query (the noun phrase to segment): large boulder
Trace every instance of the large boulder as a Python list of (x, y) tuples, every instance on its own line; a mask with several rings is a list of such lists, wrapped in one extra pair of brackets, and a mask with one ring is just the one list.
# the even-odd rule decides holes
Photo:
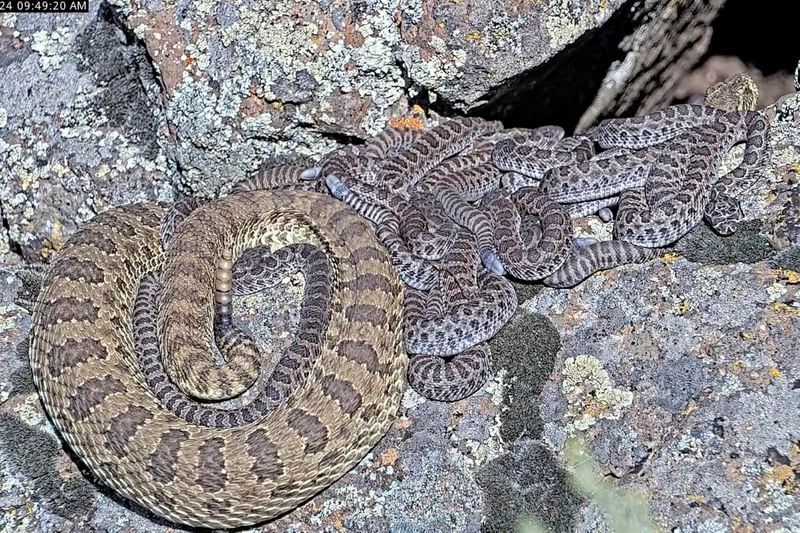
[(343, 143), (367, 138), (418, 104), (427, 112), (447, 114), (475, 113), (504, 120), (508, 125), (560, 124), (566, 128), (585, 127), (600, 116), (645, 111), (666, 103), (673, 85), (705, 50), (712, 21), (723, 2), (649, 0), (641, 2), (595, 1), (520, 2), (504, 0), (482, 2), (358, 1), (331, 0), (314, 2), (279, 1), (275, 2), (165, 2), (91, 3), (88, 15), (5, 15), (0, 23), (0, 152), (0, 188), (3, 200), (3, 250), (21, 253), (30, 259), (45, 259), (82, 222), (113, 204), (173, 197), (175, 187), (200, 196), (214, 196), (268, 161), (315, 158)]

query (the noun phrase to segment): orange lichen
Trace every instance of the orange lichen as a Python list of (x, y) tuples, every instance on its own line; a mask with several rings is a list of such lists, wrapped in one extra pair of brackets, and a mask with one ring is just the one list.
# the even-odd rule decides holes
[(332, 523), (337, 532), (342, 533), (346, 531), (343, 524), (343, 518), (340, 512), (337, 512), (332, 515)]
[(783, 487), (788, 491), (794, 491), (797, 487), (797, 483), (794, 470), (790, 465), (779, 465), (774, 467), (764, 475), (764, 482), (773, 482)]
[(401, 417), (399, 418), (398, 418), (394, 421), (393, 426), (397, 429), (406, 429), (411, 426), (411, 420), (408, 418)]
[(412, 116), (400, 117), (396, 117), (389, 120), (389, 125), (394, 128), (411, 128), (416, 130), (420, 130), (425, 129), (425, 119), (419, 116), (411, 115)]
[(696, 403), (694, 401), (690, 401), (686, 408), (681, 412), (681, 415), (685, 417), (688, 416), (698, 408)]
[(380, 461), (382, 466), (394, 465), (399, 458), (399, 454), (396, 448), (391, 447), (382, 453), (380, 457)]
[(800, 308), (797, 308), (782, 302), (774, 302), (772, 306), (775, 311), (780, 312), (784, 312), (796, 315), (800, 315)]
[(789, 284), (796, 284), (800, 283), (800, 273), (789, 269), (782, 268), (776, 270), (777, 279), (785, 280)]
[(481, 32), (477, 30), (471, 32), (466, 36), (466, 40), (472, 42), (477, 41), (481, 39)]
[(707, 502), (706, 498), (702, 495), (697, 493), (691, 493), (687, 495), (687, 496), (689, 500), (694, 502), (698, 504), (703, 504), (707, 503)]

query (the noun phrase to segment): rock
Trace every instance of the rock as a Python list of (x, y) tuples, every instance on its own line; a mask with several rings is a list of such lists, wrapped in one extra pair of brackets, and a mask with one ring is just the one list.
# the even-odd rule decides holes
[(781, 97), (793, 91), (792, 75), (787, 72), (776, 72), (765, 76), (756, 69), (748, 66), (738, 57), (728, 56), (712, 56), (685, 77), (675, 89), (674, 96), (676, 100), (692, 103), (702, 103), (706, 91), (713, 85), (719, 84), (732, 77), (749, 76), (754, 84), (746, 91), (758, 98), (756, 102), (751, 103), (754, 109), (760, 109), (773, 104)]
[[(585, 129), (605, 115), (627, 116), (644, 114), (664, 106), (687, 71), (703, 54), (708, 46), (712, 31), (710, 25), (724, 4), (725, 0), (714, 0), (707, 2), (663, 2), (645, 1), (641, 12), (621, 13), (619, 24), (625, 28), (625, 18), (629, 17), (636, 29), (621, 36), (619, 48), (623, 54), (610, 65), (594, 100), (578, 121), (577, 130)], [(593, 46), (604, 46), (598, 43)]]
[[(698, 6), (691, 2), (648, 1), (628, 12), (621, 2), (522, 3), (500, 0), (476, 3), (367, 0), (355, 3), (338, 1), (300, 3), (282, 0), (265, 9), (260, 3), (232, 2), (214, 6), (199, 1), (171, 8), (158, 3), (132, 3), (127, 24), (141, 37), (164, 79), (176, 159), (183, 170), (182, 181), (189, 189), (204, 196), (213, 195), (252, 171), (261, 160), (316, 156), (331, 149), (341, 135), (363, 139), (381, 130), (392, 117), (405, 113), (414, 102), (428, 103), (436, 110), (461, 113), (475, 111), (502, 119), (518, 120), (519, 108), (545, 113), (536, 119), (575, 124), (587, 105), (585, 87), (597, 87), (616, 55), (614, 45), (630, 51), (622, 77), (616, 67), (614, 78), (626, 88), (624, 107), (618, 109), (606, 95), (617, 96), (606, 86), (582, 122), (591, 123), (601, 114), (637, 110), (630, 100), (648, 98), (651, 107), (665, 102), (669, 91), (688, 65), (700, 55), (710, 33), (709, 26), (723, 1)], [(548, 114), (550, 96), (572, 101), (571, 113)], [(673, 33), (676, 38), (665, 45), (664, 32)], [(633, 45), (627, 35), (637, 35)], [(650, 68), (655, 61), (662, 69)]]
[(47, 259), (81, 223), (111, 206), (139, 201), (172, 200), (175, 170), (160, 145), (163, 113), (152, 99), (157, 97), (152, 67), (143, 58), (142, 49), (129, 43), (129, 37), (114, 24), (111, 10), (93, 1), (90, 13), (83, 15), (5, 15), (0, 23), (0, 74), (4, 81), (0, 89), (0, 190), (4, 223), (0, 240), (0, 256), (15, 251), (31, 262)]
[[(795, 347), (800, 341), (800, 306), (797, 302), (797, 215), (787, 183), (795, 178), (786, 161), (797, 161), (800, 139), (794, 113), (799, 99), (796, 93), (773, 111), (777, 116), (772, 126), (773, 159), (765, 176), (745, 203), (747, 223), (736, 234), (723, 239), (701, 226), (692, 231), (678, 246), (681, 255), (669, 255), (648, 265), (626, 267), (594, 276), (571, 291), (545, 289), (524, 305), (528, 311), (546, 314), (562, 337), (555, 370), (542, 394), (543, 437), (558, 454), (564, 453), (564, 435), (580, 435), (604, 472), (612, 474), (628, 492), (648, 495), (651, 518), (666, 531), (731, 530), (746, 524), (756, 530), (783, 523), (790, 530), (800, 525), (800, 504), (793, 480), (797, 471), (798, 449), (793, 445), (800, 423), (791, 406), (799, 400)], [(598, 392), (597, 377), (585, 378), (583, 388), (591, 394), (576, 395), (568, 374), (570, 360), (583, 357), (593, 359), (599, 370), (586, 376), (608, 376), (604, 391), (614, 389), (631, 394), (632, 403), (614, 411), (607, 392)], [(593, 523), (595, 512), (586, 508), (581, 523)]]
[[(649, 505), (635, 507), (665, 529), (682, 531), (784, 528), (799, 529), (797, 418), (800, 329), (800, 216), (796, 174), (800, 151), (800, 97), (795, 93), (767, 111), (772, 118), (772, 160), (764, 178), (743, 203), (747, 223), (734, 236), (722, 238), (700, 227), (684, 239), (677, 255), (597, 274), (572, 290), (522, 287), (527, 299), (510, 325), (494, 341), (494, 378), (474, 396), (451, 405), (426, 402), (409, 390), (390, 433), (355, 469), (310, 502), (260, 531), (502, 531), (531, 518), (556, 530), (610, 531), (611, 513), (602, 496), (624, 489), (648, 497)], [(180, 12), (149, 1), (122, 24), (108, 11), (65, 17), (4, 16), (0, 30), (0, 67), (7, 82), (0, 87), (0, 177), (7, 263), (0, 266), (0, 417), (1, 527), (10, 530), (104, 530), (165, 531), (175, 528), (96, 485), (65, 450), (43, 412), (30, 374), (25, 347), (35, 282), (14, 251), (31, 260), (46, 257), (76, 226), (106, 206), (135, 200), (170, 199), (178, 184), (199, 192), (225, 187), (262, 159), (318, 154), (342, 140), (369, 134), (370, 128), (404, 111), (411, 99), (435, 93), (439, 107), (466, 110), (484, 97), (449, 89), (465, 79), (411, 81), (409, 67), (402, 67), (399, 104), (375, 104), (394, 74), (373, 66), (386, 57), (395, 67), (404, 50), (419, 48), (421, 61), (448, 56), (455, 33), (442, 33), (440, 42), (408, 33), (427, 11), (405, 1), (400, 8), (399, 35), (386, 55), (377, 34), (363, 35), (358, 28), (377, 25), (373, 2), (354, 2), (352, 14), (328, 0), (280, 12), (289, 28), (322, 10), (330, 17), (315, 23), (344, 40), (362, 85), (342, 94), (326, 93), (313, 67), (283, 66), (279, 49), (270, 68), (280, 67), (281, 78), (260, 96), (227, 81), (243, 76), (226, 57), (223, 29), (243, 22), (258, 28), (239, 4), (183, 4)], [(658, 94), (648, 87), (669, 83), (683, 66), (685, 36), (704, 35), (702, 6), (681, 2), (643, 2), (640, 9), (660, 14), (653, 19), (615, 10), (602, 26), (616, 38), (633, 26), (646, 28), (626, 43), (629, 58), (615, 68), (587, 116), (634, 109), (635, 94)], [(583, 493), (570, 482), (580, 464), (567, 451), (570, 440), (579, 437), (598, 464), (594, 491)], [(652, 56), (641, 46), (669, 26), (691, 28), (652, 53), (671, 60), (643, 72)], [(575, 67), (562, 58), (561, 67), (532, 71), (570, 98), (563, 76)], [(486, 94), (515, 82), (543, 96), (543, 87), (501, 72), (502, 81), (486, 81)], [(273, 302), (276, 332), (292, 321), (288, 298)], [(562, 43), (574, 58), (600, 31), (571, 46), (578, 30)], [(254, 66), (263, 55), (254, 44), (239, 43), (242, 62), (250, 49)], [(162, 72), (156, 77), (140, 61), (147, 50)], [(215, 86), (208, 72), (213, 68), (226, 73)], [(493, 96), (498, 111), (511, 91)], [(442, 31), (454, 32), (459, 22), (447, 20)], [(213, 37), (200, 22), (217, 25)], [(610, 103), (612, 94), (623, 94), (620, 105)], [(308, 34), (285, 35), (287, 44)], [(462, 7), (451, 5), (440, 13), (454, 13)], [(424, 56), (426, 42), (436, 54)], [(143, 50), (132, 34), (145, 40)]]
[(173, 189), (206, 197), (215, 196), (268, 162), (316, 158), (343, 143), (368, 137), (419, 104), (435, 114), (475, 113), (505, 120), (510, 126), (555, 123), (583, 128), (601, 116), (648, 111), (666, 103), (671, 88), (704, 49), (712, 21), (722, 2), (652, 0), (631, 4), (618, 0), (565, 2), (423, 2), (419, 0), (303, 1), (281, 0), (277, 2), (186, 2), (174, 5), (158, 1), (92, 5), (90, 14), (65, 16), (5, 15), (0, 26), (0, 74), (7, 82), (0, 90), (0, 180), (7, 226), (0, 241), (0, 252), (16, 251), (30, 260), (46, 259), (80, 223), (113, 204), (175, 197)]

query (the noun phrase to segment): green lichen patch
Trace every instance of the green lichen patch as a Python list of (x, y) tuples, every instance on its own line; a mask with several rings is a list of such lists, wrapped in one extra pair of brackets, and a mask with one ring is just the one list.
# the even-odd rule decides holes
[(489, 342), (492, 352), (495, 372), (503, 368), (508, 374), (503, 402), (508, 408), (501, 416), (501, 436), (505, 442), (512, 442), (521, 437), (536, 438), (541, 434), (543, 425), (538, 408), (538, 398), (555, 364), (555, 358), (560, 346), (560, 337), (552, 322), (543, 315), (520, 313)]
[(485, 515), (482, 531), (488, 533), (513, 531), (517, 524), (532, 517), (553, 531), (573, 531), (577, 512), (585, 500), (570, 487), (567, 473), (559, 464), (547, 448), (540, 443), (524, 440), (515, 444), (508, 453), (486, 464), (477, 474), (477, 481), (484, 493)]
[(623, 410), (632, 404), (633, 393), (613, 386), (610, 375), (605, 369), (597, 358), (586, 355), (579, 356), (567, 358), (564, 362), (562, 390), (569, 404), (568, 415), (572, 420), (568, 428), (573, 430), (584, 431), (588, 429), (600, 419), (617, 420), (621, 418)]
[(761, 221), (748, 221), (740, 225), (737, 232), (729, 236), (719, 236), (705, 224), (701, 224), (675, 244), (675, 249), (690, 261), (705, 264), (722, 264), (745, 263), (750, 264), (765, 260), (774, 254), (774, 250), (768, 239), (759, 232), (761, 227)]

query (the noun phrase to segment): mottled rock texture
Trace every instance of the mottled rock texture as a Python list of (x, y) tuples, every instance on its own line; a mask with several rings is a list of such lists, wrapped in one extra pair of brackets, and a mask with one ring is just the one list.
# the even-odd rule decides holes
[[(569, 435), (582, 434), (603, 470), (648, 499), (654, 520), (667, 529), (679, 527), (681, 531), (793, 531), (800, 528), (800, 503), (796, 478), (800, 469), (800, 419), (797, 415), (800, 387), (796, 353), (800, 340), (800, 318), (796, 184), (800, 158), (799, 101), (797, 93), (767, 113), (776, 115), (772, 127), (773, 159), (767, 174), (743, 205), (748, 222), (734, 235), (723, 239), (702, 225), (676, 244), (677, 252), (647, 265), (627, 267), (596, 275), (571, 291), (544, 290), (523, 307), (548, 316), (560, 334), (561, 347), (552, 379), (539, 396), (544, 427), (542, 439), (558, 451)], [(591, 513), (583, 516), (582, 528), (594, 529)]]
[[(268, 158), (312, 157), (342, 142), (367, 135), (417, 101), (445, 112), (479, 109), (536, 125), (561, 112), (565, 126), (602, 114), (647, 109), (661, 104), (662, 93), (707, 36), (703, 23), (719, 5), (705, 2), (403, 2), (326, 2), (258, 11), (256, 4), (182, 3), (178, 9), (157, 1), (127, 10), (127, 20), (93, 2), (91, 14), (38, 17), (3, 15), (0, 21), (0, 75), (11, 82), (0, 84), (0, 192), (6, 261), (0, 270), (0, 529), (10, 531), (168, 531), (171, 527), (95, 485), (62, 447), (43, 413), (31, 379), (25, 346), (36, 279), (20, 259), (45, 259), (80, 223), (112, 204), (174, 197), (175, 187), (207, 193), (222, 189)], [(800, 531), (799, 477), (800, 468), (800, 371), (796, 354), (800, 341), (800, 197), (800, 97), (793, 95), (771, 110), (773, 157), (764, 179), (745, 201), (746, 224), (733, 237), (721, 238), (701, 226), (676, 245), (676, 255), (598, 274), (571, 291), (518, 285), (522, 306), (512, 322), (493, 340), (494, 378), (472, 398), (453, 404), (428, 403), (409, 391), (390, 433), (358, 467), (310, 503), (259, 530), (300, 532), (339, 531), (507, 532), (521, 519), (534, 518), (554, 531), (612, 531), (599, 497), (583, 494), (568, 481), (576, 465), (564, 455), (569, 436), (582, 438), (600, 470), (596, 485), (631, 490), (655, 522), (668, 531)], [(270, 302), (271, 331), (261, 336), (285, 343), (298, 294), (287, 285), (286, 295)], [(587, 51), (625, 58), (611, 69), (599, 63), (595, 85), (580, 82), (586, 64), (573, 62)], [(323, 76), (320, 50), (349, 57)], [(602, 235), (609, 228), (590, 218), (579, 229)], [(649, 51), (658, 29), (673, 28), (670, 38)], [(224, 31), (237, 23), (254, 33)]]
[(47, 259), (81, 223), (111, 206), (138, 201), (168, 200), (172, 198), (176, 172), (162, 148), (164, 113), (158, 101), (154, 70), (133, 38), (113, 22), (113, 13), (96, 2), (90, 2), (93, 12), (87, 15), (0, 15), (0, 145), (0, 208), (3, 220), (0, 254), (16, 252), (31, 261)]
[(317, 157), (344, 142), (367, 138), (417, 104), (438, 114), (473, 113), (505, 120), (509, 126), (557, 123), (568, 129), (589, 125), (600, 116), (647, 111), (666, 103), (672, 87), (704, 50), (711, 31), (708, 25), (724, 2), (691, 0), (592, 0), (445, 2), (422, 0), (231, 1), (200, 0), (183, 2), (91, 2), (88, 15), (1, 15), (0, 22), (0, 188), (4, 225), (0, 253), (12, 249), (30, 259), (45, 259), (82, 222), (111, 205), (132, 201), (174, 198), (174, 189), (211, 197), (250, 174), (264, 162)]

